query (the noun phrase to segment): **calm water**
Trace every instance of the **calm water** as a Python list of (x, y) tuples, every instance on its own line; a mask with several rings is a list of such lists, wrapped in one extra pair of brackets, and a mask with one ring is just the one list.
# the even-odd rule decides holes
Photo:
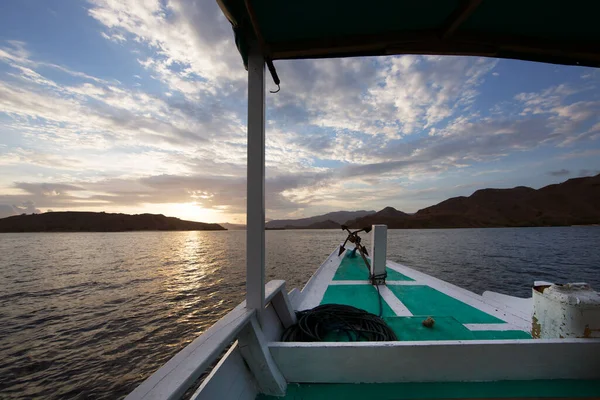
[[(245, 264), (244, 255), (245, 231), (222, 232), (51, 233), (0, 234), (0, 398), (117, 398), (125, 395), (178, 351), (243, 299)], [(479, 293), (488, 289), (527, 297), (532, 280), (567, 281), (586, 281), (600, 289), (600, 227), (575, 227), (570, 228), (473, 229), (467, 230), (395, 230), (389, 232), (387, 257)], [(345, 236), (337, 231), (267, 231), (267, 279), (286, 278), (289, 287), (301, 288), (317, 267)]]

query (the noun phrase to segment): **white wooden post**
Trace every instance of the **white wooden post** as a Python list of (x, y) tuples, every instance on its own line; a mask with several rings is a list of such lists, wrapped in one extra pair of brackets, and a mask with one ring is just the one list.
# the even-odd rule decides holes
[(265, 175), (265, 61), (256, 42), (252, 42), (249, 47), (248, 62), (248, 133), (247, 156), (247, 234), (246, 255), (247, 259), (246, 278), (246, 303), (248, 308), (257, 310), (259, 318), (265, 306)]
[(245, 360), (257, 383), (261, 393), (276, 396), (284, 396), (286, 392), (287, 383), (273, 359), (269, 350), (267, 341), (256, 318), (253, 318), (250, 322), (240, 333), (238, 338), (241, 353)]
[[(387, 240), (387, 225), (372, 225), (371, 256), (371, 277), (375, 276), (384, 277), (386, 272), (386, 262)], [(385, 278), (381, 279), (376, 280), (381, 283), (385, 282)]]

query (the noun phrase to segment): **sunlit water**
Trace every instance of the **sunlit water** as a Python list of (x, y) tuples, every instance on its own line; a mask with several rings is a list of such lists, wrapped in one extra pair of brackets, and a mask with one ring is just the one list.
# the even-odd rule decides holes
[[(48, 233), (0, 234), (0, 398), (101, 398), (110, 399), (122, 397), (182, 348), (243, 299), (245, 279), (245, 231), (222, 232)], [(570, 228), (473, 229), (467, 230), (395, 230), (389, 232), (388, 258), (474, 291), (493, 290), (527, 297), (532, 280), (567, 281), (586, 281), (600, 289), (600, 227), (575, 227)], [(288, 288), (301, 288), (314, 271), (344, 237), (341, 231), (303, 231), (267, 231), (267, 278), (287, 279)]]

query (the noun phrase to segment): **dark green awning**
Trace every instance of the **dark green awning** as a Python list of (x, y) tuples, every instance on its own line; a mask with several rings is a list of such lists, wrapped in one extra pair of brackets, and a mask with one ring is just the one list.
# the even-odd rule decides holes
[(221, 8), (233, 25), (237, 46), (246, 65), (248, 41), (257, 38), (267, 60), (409, 54), (472, 55), (528, 60), (551, 63), (600, 67), (600, 0), (470, 0), (466, 1), (400, 0), (351, 0), (341, 1), (319, 0), (217, 0)]

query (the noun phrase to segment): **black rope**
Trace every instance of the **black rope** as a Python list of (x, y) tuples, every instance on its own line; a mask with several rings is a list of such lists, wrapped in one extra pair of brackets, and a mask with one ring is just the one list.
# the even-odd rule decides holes
[[(394, 341), (398, 340), (395, 334), (381, 317), (351, 306), (336, 304), (324, 304), (309, 310), (296, 312), (297, 324), (291, 326), (283, 332), (281, 340), (285, 342), (315, 342), (338, 339), (341, 335), (347, 337), (348, 341)], [(380, 298), (380, 309), (381, 307), (381, 296)]]
[(383, 305), (379, 287), (380, 284), (385, 284), (385, 280), (387, 277), (387, 271), (383, 272), (384, 273), (373, 275), (371, 277), (371, 282), (376, 288), (378, 293), (379, 309), (379, 317), (381, 317), (383, 312)]
[(379, 285), (375, 285), (377, 289), (378, 294), (379, 308), (379, 312), (378, 316), (381, 317), (382, 317), (383, 309), (382, 298), (380, 292)]

